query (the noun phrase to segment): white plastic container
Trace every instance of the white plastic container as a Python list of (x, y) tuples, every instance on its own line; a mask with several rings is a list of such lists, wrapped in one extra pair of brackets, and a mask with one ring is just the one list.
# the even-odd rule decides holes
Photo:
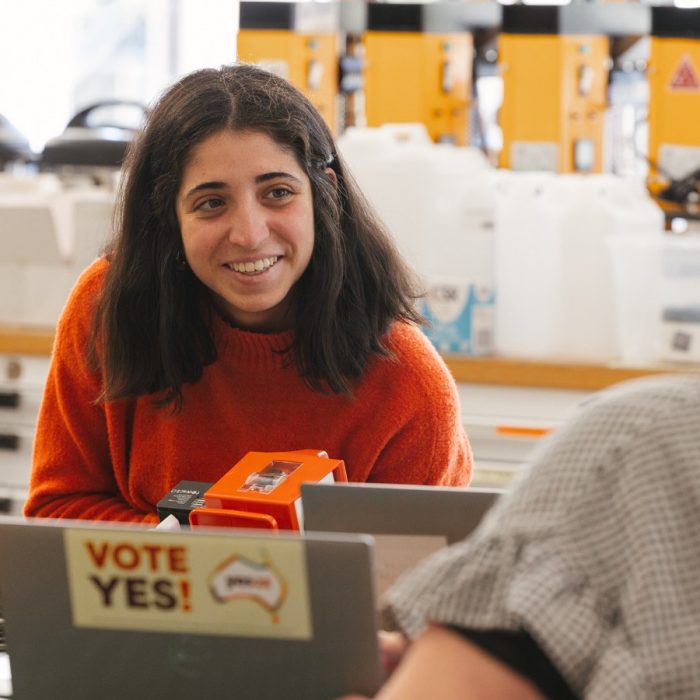
[(619, 355), (618, 316), (615, 311), (613, 273), (607, 242), (612, 237), (627, 234), (642, 238), (660, 235), (663, 230), (663, 214), (640, 184), (609, 175), (557, 175), (549, 173), (509, 173), (499, 184), (496, 211), (496, 348), (504, 355), (538, 358), (547, 357), (596, 361), (611, 360)]
[(55, 176), (42, 174), (29, 178), (0, 178), (0, 323), (5, 325), (55, 327), (69, 293), (82, 270), (100, 253), (112, 228), (113, 192), (91, 186), (63, 187)]
[(547, 173), (514, 173), (505, 173), (498, 184), (498, 195), (495, 218), (495, 278), (497, 293), (496, 324), (496, 347), (500, 354), (527, 357), (545, 357), (558, 351), (559, 326), (563, 315), (559, 301), (559, 291), (562, 286), (560, 259), (562, 238), (560, 234), (562, 213), (559, 201), (544, 193), (552, 191), (554, 175)]
[(493, 277), (493, 243), (494, 171), (479, 150), (431, 142), (423, 125), (408, 124), (389, 125), (377, 128), (349, 128), (339, 140), (339, 148), (362, 190), (390, 231), (400, 251), (410, 264), (423, 279), (449, 276), (490, 283)]
[(424, 126), (417, 124), (400, 124), (376, 128), (348, 129), (339, 140), (339, 148), (364, 193), (392, 234), (400, 252), (422, 280), (426, 296), (420, 308), (433, 326), (425, 329), (428, 336), (440, 351), (468, 354), (489, 354), (493, 348), (493, 281), (494, 277), (493, 238), (496, 173), (480, 150), (432, 143)]
[(615, 308), (618, 320), (620, 355), (627, 364), (641, 364), (656, 361), (700, 362), (700, 237), (689, 235), (679, 236), (661, 234), (655, 237), (621, 236), (609, 240), (609, 244), (615, 277)]

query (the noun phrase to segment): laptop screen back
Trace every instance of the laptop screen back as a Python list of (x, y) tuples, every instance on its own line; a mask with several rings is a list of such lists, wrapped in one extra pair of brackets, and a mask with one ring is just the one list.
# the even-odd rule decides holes
[(485, 514), (503, 492), (499, 489), (442, 487), (432, 486), (346, 483), (324, 484), (310, 482), (301, 485), (305, 532), (370, 533), (375, 539), (375, 570), (378, 598), (405, 571), (413, 567), (422, 559), (445, 546), (464, 539), (475, 529)]
[(168, 700), (220, 696), (262, 699), (283, 697), (332, 698), (349, 692), (373, 695), (381, 681), (373, 594), (371, 538), (348, 535), (269, 535), (240, 531), (162, 533), (151, 530), (60, 521), (32, 521), (0, 517), (0, 605), (4, 613), (14, 695), (22, 700), (143, 698)]

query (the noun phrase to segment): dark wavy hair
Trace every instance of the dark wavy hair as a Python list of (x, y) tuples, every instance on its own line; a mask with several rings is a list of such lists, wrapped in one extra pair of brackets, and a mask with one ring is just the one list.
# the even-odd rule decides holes
[[(332, 134), (320, 114), (301, 93), (285, 80), (252, 65), (238, 64), (192, 72), (169, 88), (150, 111), (143, 130), (128, 153), (117, 203), (114, 236), (106, 251), (110, 262), (103, 291), (97, 305), (90, 350), (93, 363), (103, 366), (103, 400), (115, 400), (153, 394), (157, 404), (181, 407), (183, 384), (200, 380), (204, 367), (218, 358), (212, 327), (213, 306), (206, 288), (183, 262), (183, 247), (175, 208), (182, 175), (193, 148), (209, 136), (224, 129), (261, 131), (292, 152), (310, 180), (312, 190), (315, 238), (311, 261), (296, 286), (295, 332), (290, 357), (301, 377), (315, 390), (349, 395), (372, 354), (388, 354), (382, 339), (394, 320), (422, 321), (414, 306), (417, 290), (415, 279), (398, 254), (391, 239), (354, 182), (336, 148)], [(330, 166), (338, 177), (335, 184), (324, 170)]]

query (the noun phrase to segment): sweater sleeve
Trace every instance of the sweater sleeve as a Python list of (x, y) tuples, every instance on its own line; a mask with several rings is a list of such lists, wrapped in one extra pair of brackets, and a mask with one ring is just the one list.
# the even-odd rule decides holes
[[(381, 483), (406, 483), (451, 486), (465, 486), (469, 484), (473, 468), (473, 459), (470, 445), (462, 423), (460, 406), (456, 384), (445, 364), (421, 331), (415, 327), (402, 325), (392, 337), (392, 350), (395, 354), (394, 363), (397, 373), (393, 380), (392, 397), (388, 412), (392, 414), (391, 429), (386, 431), (387, 438), (374, 462), (374, 467), (366, 480)], [(376, 405), (386, 404), (386, 400), (378, 397), (372, 402)]]
[(76, 518), (99, 520), (154, 521), (154, 516), (139, 512), (130, 507), (121, 493), (115, 474), (110, 453), (110, 439), (103, 402), (98, 402), (101, 386), (99, 374), (87, 364), (86, 350), (94, 308), (94, 300), (99, 292), (106, 264), (100, 260), (84, 272), (70, 296), (58, 325), (51, 362), (40, 409), (34, 445), (29, 495), (23, 511), (26, 516)]

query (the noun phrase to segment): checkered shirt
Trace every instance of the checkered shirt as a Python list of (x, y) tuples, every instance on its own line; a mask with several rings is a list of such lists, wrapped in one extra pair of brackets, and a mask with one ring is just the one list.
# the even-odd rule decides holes
[(396, 583), (386, 599), (400, 627), (413, 638), (431, 621), (474, 629), (525, 630), (531, 635), (580, 697), (593, 700), (700, 699), (700, 376), (652, 377), (618, 385), (587, 400), (568, 423), (547, 438), (509, 491), (487, 515), (479, 528), (465, 541), (436, 553)]

